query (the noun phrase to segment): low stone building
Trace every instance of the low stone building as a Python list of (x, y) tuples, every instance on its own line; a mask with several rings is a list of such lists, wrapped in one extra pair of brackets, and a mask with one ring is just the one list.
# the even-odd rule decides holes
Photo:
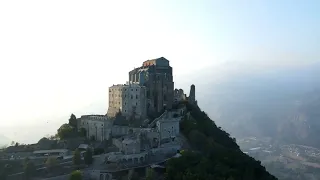
[(137, 138), (133, 136), (128, 136), (126, 137), (118, 138), (114, 138), (113, 140), (113, 144), (118, 148), (120, 149), (118, 150), (124, 154), (135, 154), (140, 153), (140, 146), (141, 148), (140, 140)]
[(156, 123), (157, 130), (160, 134), (160, 138), (161, 140), (175, 138), (180, 132), (179, 125), (181, 118), (176, 112), (172, 111), (166, 111), (158, 120)]
[(94, 138), (95, 140), (100, 141), (106, 140), (110, 139), (112, 130), (113, 121), (109, 120), (107, 116), (103, 115), (84, 115), (79, 118), (78, 121), (78, 130), (80, 131), (81, 128), (84, 128), (86, 131), (86, 135), (88, 139)]

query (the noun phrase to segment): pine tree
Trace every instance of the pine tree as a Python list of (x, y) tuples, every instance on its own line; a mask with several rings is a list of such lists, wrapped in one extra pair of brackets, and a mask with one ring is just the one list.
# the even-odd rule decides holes
[(89, 165), (93, 163), (93, 155), (92, 157), (93, 153), (91, 149), (92, 148), (87, 148), (86, 152), (85, 153), (84, 158), (85, 164)]
[(77, 149), (74, 153), (73, 160), (73, 164), (76, 165), (80, 165), (81, 163), (81, 157), (79, 149), (78, 151)]

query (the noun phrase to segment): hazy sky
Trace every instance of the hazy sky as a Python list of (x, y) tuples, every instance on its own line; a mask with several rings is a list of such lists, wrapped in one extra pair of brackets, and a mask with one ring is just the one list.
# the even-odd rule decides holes
[(105, 114), (107, 110), (108, 88), (111, 84), (124, 83), (128, 78), (128, 71), (141, 65), (144, 60), (164, 56), (169, 60), (174, 69), (176, 85), (185, 88), (192, 83), (202, 83), (185, 80), (193, 75), (201, 76), (204, 71), (216, 71), (217, 76), (224, 77), (233, 71), (258, 71), (271, 68), (299, 66), (320, 60), (320, 1), (296, 0), (225, 0), (189, 1), (185, 0), (107, 1), (58, 0), (52, 1), (18, 0), (16, 1), (0, 1), (0, 122), (0, 132), (11, 139), (28, 143), (33, 142), (46, 134), (53, 134), (62, 122), (67, 120), (70, 113), (83, 114)]

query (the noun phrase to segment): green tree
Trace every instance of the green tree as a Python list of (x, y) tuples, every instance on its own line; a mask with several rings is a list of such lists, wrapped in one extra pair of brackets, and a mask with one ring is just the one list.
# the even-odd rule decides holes
[(24, 167), (24, 173), (25, 179), (29, 180), (30, 179), (34, 176), (36, 172), (36, 168), (33, 162), (32, 162), (27, 158), (26, 160), (25, 158)]
[(81, 163), (81, 157), (80, 152), (78, 149), (74, 152), (73, 159), (73, 164), (76, 165), (80, 165)]
[(93, 134), (90, 138), (90, 141), (95, 141), (95, 139), (96, 139), (94, 135)]
[(153, 180), (155, 177), (155, 173), (153, 169), (151, 168), (147, 168), (146, 173), (146, 180)]
[(6, 180), (11, 169), (10, 165), (7, 164), (0, 167), (0, 179), (2, 180)]
[(69, 119), (69, 125), (76, 129), (77, 129), (77, 119), (75, 115), (73, 114), (72, 113)]
[(48, 170), (49, 171), (53, 171), (54, 169), (57, 165), (58, 164), (56, 158), (52, 157), (48, 157), (48, 158), (45, 164), (46, 164), (46, 166)]
[(69, 179), (70, 180), (82, 180), (83, 178), (81, 171), (77, 170), (75, 171), (73, 171), (70, 176)]
[(89, 165), (93, 163), (93, 153), (91, 149), (92, 148), (87, 148), (86, 153), (85, 151), (84, 158), (85, 164)]
[(63, 124), (58, 130), (57, 134), (60, 139), (65, 139), (70, 138), (75, 136), (74, 129), (73, 127), (68, 124)]
[(137, 172), (133, 172), (131, 179), (132, 180), (139, 180), (140, 178), (138, 173)]
[(86, 129), (84, 128), (80, 128), (79, 135), (82, 137), (86, 137), (87, 133)]

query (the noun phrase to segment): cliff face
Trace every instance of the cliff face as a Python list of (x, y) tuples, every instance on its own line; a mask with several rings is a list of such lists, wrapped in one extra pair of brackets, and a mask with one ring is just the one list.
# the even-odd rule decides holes
[(229, 134), (220, 128), (209, 118), (205, 112), (201, 111), (199, 107), (194, 105), (186, 104), (189, 114), (188, 116), (185, 116), (180, 125), (181, 131), (188, 140), (192, 147), (192, 150), (182, 152), (182, 157), (170, 160), (167, 164), (166, 173), (166, 179), (170, 180), (189, 179), (195, 179), (204, 180), (209, 179), (246, 180), (273, 180), (277, 179), (273, 175), (269, 174), (261, 164), (261, 162), (255, 160), (241, 151), (236, 143), (235, 139), (231, 138)]

